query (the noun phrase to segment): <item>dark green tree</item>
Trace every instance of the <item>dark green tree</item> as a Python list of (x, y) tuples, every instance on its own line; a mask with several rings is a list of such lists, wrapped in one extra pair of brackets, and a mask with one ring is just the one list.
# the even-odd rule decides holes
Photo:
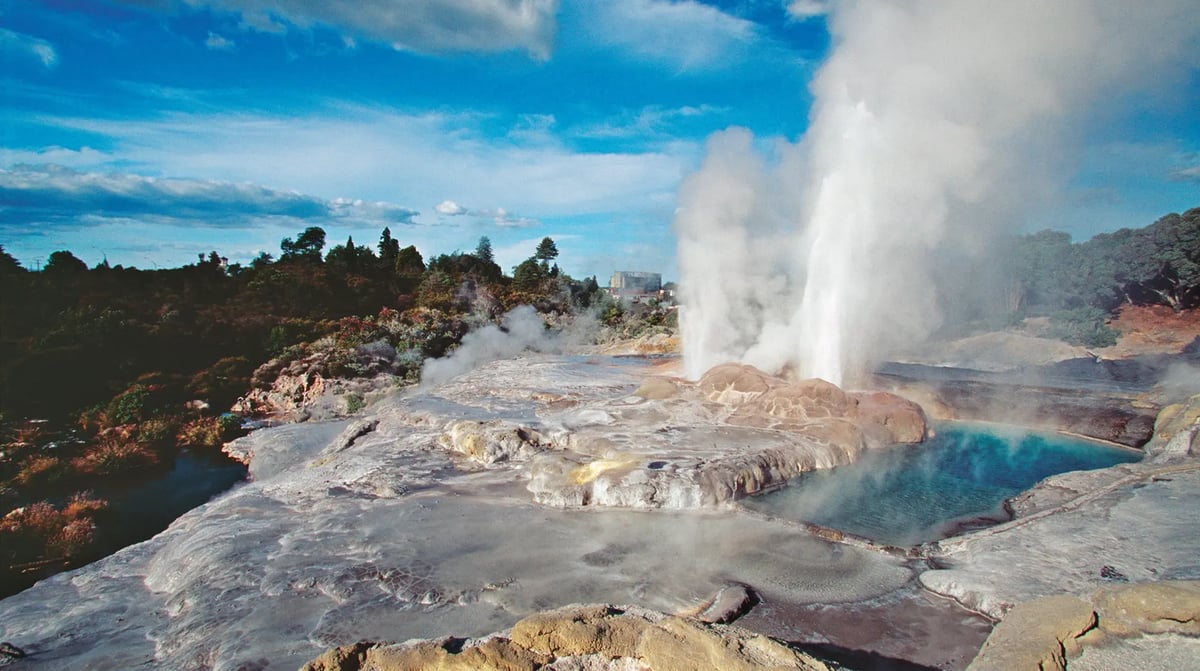
[(392, 237), (390, 228), (385, 227), (382, 232), (378, 246), (379, 258), (383, 267), (391, 270), (395, 268), (395, 263), (400, 250), (399, 242)]
[(490, 239), (486, 236), (482, 236), (479, 240), (474, 255), (481, 260), (490, 263), (494, 263), (494, 255)]
[(425, 272), (425, 264), (422, 256), (415, 246), (411, 245), (399, 250), (394, 265), (394, 271), (397, 276), (404, 277), (418, 277)]
[(326, 233), (321, 227), (308, 227), (300, 234), (294, 242), (291, 238), (285, 238), (281, 243), (282, 256), (279, 260), (284, 261), (304, 260), (317, 262), (321, 262), (321, 254), (326, 242)]
[(43, 271), (51, 275), (64, 276), (86, 273), (88, 269), (85, 263), (69, 251), (63, 250), (59, 250), (50, 254), (46, 265)]
[(22, 273), (26, 271), (20, 264), (18, 260), (9, 253), (0, 244), (0, 275), (9, 275)]
[(535, 291), (548, 276), (548, 272), (544, 266), (544, 261), (540, 263), (536, 257), (530, 257), (513, 269), (513, 284), (515, 288), (524, 291)]
[(351, 235), (345, 244), (334, 246), (327, 254), (325, 260), (335, 272), (343, 274), (361, 274), (373, 265), (375, 257), (372, 251), (367, 246), (356, 246)]
[(271, 265), (274, 261), (274, 256), (267, 252), (261, 251), (251, 262), (251, 267), (255, 269), (263, 268)]
[(559, 253), (555, 242), (549, 237), (544, 237), (536, 248), (534, 258), (540, 261), (543, 269), (548, 270), (549, 262), (558, 257)]

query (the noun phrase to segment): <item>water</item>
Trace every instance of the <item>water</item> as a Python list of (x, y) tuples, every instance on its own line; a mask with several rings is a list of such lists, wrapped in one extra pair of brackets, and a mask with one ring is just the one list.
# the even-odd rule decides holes
[(1139, 453), (1060, 435), (1027, 432), (1023, 430), (973, 424), (949, 423), (936, 426), (936, 435), (921, 445), (893, 447), (864, 453), (856, 463), (834, 469), (806, 473), (781, 490), (743, 502), (748, 508), (831, 527), (888, 544), (908, 546), (945, 537), (965, 524), (1007, 520), (1002, 501), (1028, 489), (1047, 476), (1069, 471), (1097, 469), (1141, 459)]
[[(218, 453), (195, 452), (185, 449), (174, 458), (170, 469), (157, 474), (152, 478), (146, 473), (111, 476), (94, 481), (87, 490), (91, 497), (107, 502), (106, 508), (97, 514), (95, 535), (91, 544), (83, 553), (65, 562), (58, 560), (18, 573), (7, 571), (0, 573), (0, 600), (23, 590), (35, 582), (66, 569), (77, 567), (151, 538), (165, 529), (178, 517), (210, 500), (246, 478), (247, 467)], [(65, 494), (47, 501), (59, 508), (69, 500)]]
[(119, 522), (102, 528), (103, 536), (101, 540), (109, 552), (147, 539), (167, 528), (174, 519), (225, 491), (246, 477), (246, 467), (219, 454), (199, 453), (184, 449), (178, 454), (170, 471), (157, 479), (132, 485), (108, 488), (96, 488), (97, 493), (109, 501), (109, 515)]

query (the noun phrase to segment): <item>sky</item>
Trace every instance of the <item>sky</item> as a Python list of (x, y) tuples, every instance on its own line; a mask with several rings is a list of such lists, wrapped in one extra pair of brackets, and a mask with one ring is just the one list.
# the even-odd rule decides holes
[[(278, 256), (280, 240), (313, 225), (326, 229), (329, 243), (376, 244), (385, 225), (402, 245), (413, 244), (426, 256), (473, 249), (487, 235), (505, 271), (531, 255), (541, 237), (554, 238), (563, 270), (576, 277), (596, 275), (603, 283), (614, 270), (658, 271), (671, 280), (678, 274), (672, 226), (679, 183), (702, 164), (707, 137), (731, 126), (747, 127), (764, 156), (777, 144), (802, 139), (813, 100), (808, 86), (832, 47), (823, 0), (362, 0), (340, 3), (323, 0), (6, 0), (0, 4), (0, 243), (27, 268), (39, 268), (51, 252), (67, 248), (91, 266), (103, 260), (143, 268), (181, 266), (212, 250), (243, 264), (264, 251)], [(1061, 228), (1081, 240), (1106, 230), (1147, 225), (1162, 215), (1200, 204), (1200, 77), (1192, 70), (1147, 101), (1119, 101), (1081, 133), (1080, 154), (1069, 161), (1070, 185), (1055, 207), (1019, 224), (1022, 229)]]

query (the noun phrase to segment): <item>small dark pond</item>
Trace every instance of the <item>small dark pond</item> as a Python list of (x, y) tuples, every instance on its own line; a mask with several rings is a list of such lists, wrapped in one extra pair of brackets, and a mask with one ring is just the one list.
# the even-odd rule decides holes
[(246, 467), (219, 454), (206, 454), (183, 450), (176, 458), (170, 471), (153, 480), (136, 484), (96, 489), (96, 493), (109, 501), (109, 514), (121, 522), (103, 528), (103, 543), (109, 552), (148, 539), (167, 528), (173, 520), (192, 509), (201, 505), (245, 479), (247, 471)]
[(782, 517), (823, 525), (890, 545), (909, 546), (946, 537), (961, 529), (1009, 519), (1002, 501), (1028, 489), (1047, 476), (1069, 471), (1097, 469), (1141, 459), (1138, 452), (1066, 436), (984, 424), (944, 423), (935, 426), (936, 435), (920, 445), (900, 446), (866, 452), (853, 465), (803, 474), (781, 490), (742, 501), (746, 507)]

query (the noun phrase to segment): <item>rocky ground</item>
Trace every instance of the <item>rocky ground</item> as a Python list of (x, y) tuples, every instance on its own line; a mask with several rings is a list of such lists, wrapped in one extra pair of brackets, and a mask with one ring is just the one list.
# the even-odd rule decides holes
[[(694, 384), (672, 377), (668, 361), (596, 356), (531, 355), (497, 361), (435, 387), (390, 393), (351, 419), (277, 426), (255, 432), (227, 448), (250, 466), (251, 481), (185, 515), (157, 537), (0, 602), (0, 638), (25, 651), (19, 669), (238, 668), (360, 668), (418, 654), (432, 668), (471, 668), (469, 660), (506, 660), (507, 668), (586, 669), (680, 668), (653, 661), (655, 650), (681, 645), (697, 668), (818, 668), (822, 666), (964, 669), (992, 626), (987, 618), (1004, 621), (1041, 598), (1072, 595), (1102, 613), (1097, 589), (1200, 578), (1197, 551), (1200, 472), (1196, 459), (1200, 398), (1167, 408), (1155, 426), (1150, 460), (1135, 465), (1050, 479), (1013, 503), (1014, 522), (914, 550), (880, 548), (743, 511), (731, 502), (778, 485), (805, 469), (844, 464), (860, 452), (923, 434), (925, 415), (954, 411), (951, 399), (913, 393), (923, 408), (896, 395), (845, 392), (825, 383), (788, 381), (739, 365), (719, 367)], [(1191, 629), (1142, 627), (1160, 637), (1149, 652), (1131, 643), (1130, 631), (1088, 637), (1086, 623), (1070, 635), (1085, 647), (1079, 664), (1106, 664), (1104, 655), (1132, 654), (1164, 663), (1189, 651)], [(695, 619), (736, 585), (751, 585), (759, 603), (732, 628)], [(1123, 400), (1139, 418), (1181, 395), (1181, 387), (1165, 392), (1161, 384)], [(604, 645), (552, 647), (548, 639), (589, 628), (622, 635), (582, 637)], [(1096, 383), (1090, 393), (1110, 400), (1125, 393)], [(1042, 641), (1062, 641), (1064, 634), (1030, 625)], [(628, 604), (568, 610), (554, 610), (581, 603)]]

